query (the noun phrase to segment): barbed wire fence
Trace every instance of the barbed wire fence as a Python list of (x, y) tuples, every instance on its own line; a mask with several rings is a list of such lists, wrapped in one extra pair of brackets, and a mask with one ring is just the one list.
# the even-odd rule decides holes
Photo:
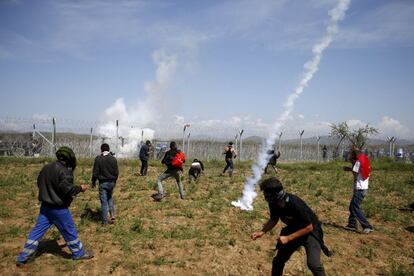
[[(8, 117), (0, 119), (0, 156), (53, 156), (56, 149), (61, 146), (70, 146), (79, 157), (92, 157), (100, 153), (100, 145), (104, 142), (111, 143), (111, 149), (117, 153), (127, 143), (132, 139), (139, 139), (134, 143), (137, 145), (127, 157), (132, 158), (138, 158), (139, 149), (143, 142), (143, 138), (127, 138), (119, 136), (117, 129), (116, 136), (98, 134), (96, 129), (105, 122), (95, 121), (47, 118), (27, 118)], [(190, 140), (190, 133), (183, 138), (183, 150), (187, 155), (188, 160), (196, 158), (202, 160), (219, 160), (224, 159), (223, 151), (228, 141), (233, 141), (238, 151), (239, 160), (256, 160), (264, 142), (256, 138), (253, 142), (245, 138), (242, 142), (240, 128), (235, 136), (230, 134), (228, 140), (221, 138), (198, 139)], [(336, 140), (332, 140), (330, 144), (326, 144), (325, 159), (322, 150), (323, 145), (320, 141), (321, 136), (312, 137), (307, 139), (308, 143), (302, 142), (302, 136), (307, 130), (300, 130), (300, 139), (290, 140), (283, 140), (281, 132), (274, 149), (281, 152), (280, 161), (304, 162), (309, 161), (323, 162), (334, 159), (346, 159), (349, 147), (346, 143), (341, 144), (338, 151), (336, 151)], [(396, 139), (392, 139), (390, 144), (368, 146), (366, 152), (373, 158), (387, 156), (394, 156)], [(168, 148), (169, 141), (176, 140), (179, 145), (182, 138), (167, 137), (153, 137), (154, 150), (152, 157), (159, 160)], [(249, 136), (248, 130), (244, 132), (244, 137)], [(118, 127), (118, 121), (113, 123)], [(393, 152), (387, 151), (389, 147)], [(309, 144), (309, 140), (314, 141)]]

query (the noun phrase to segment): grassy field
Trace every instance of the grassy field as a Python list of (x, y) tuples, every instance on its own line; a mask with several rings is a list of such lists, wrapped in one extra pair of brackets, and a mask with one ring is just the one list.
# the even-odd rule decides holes
[[(0, 158), (0, 275), (54, 275), (58, 274), (91, 275), (105, 274), (130, 275), (270, 275), (271, 264), (275, 243), (282, 226), (280, 222), (275, 229), (257, 241), (251, 241), (250, 234), (259, 229), (269, 216), (267, 206), (260, 193), (254, 204), (254, 211), (245, 212), (231, 206), (231, 202), (240, 196), (246, 176), (250, 174), (250, 162), (237, 163), (234, 178), (218, 176), (225, 164), (221, 161), (205, 162), (206, 171), (197, 183), (188, 183), (187, 173), (183, 174), (187, 198), (180, 201), (176, 183), (170, 178), (163, 183), (168, 197), (162, 202), (154, 202), (150, 197), (155, 191), (157, 177), (165, 169), (157, 162), (150, 162), (149, 177), (138, 176), (139, 166), (137, 161), (120, 160), (120, 176), (114, 195), (117, 218), (116, 224), (103, 228), (100, 223), (100, 204), (97, 189), (91, 189), (77, 196), (70, 208), (81, 240), (85, 247), (94, 249), (95, 259), (77, 262), (70, 260), (70, 253), (58, 231), (54, 227), (50, 229), (39, 246), (39, 253), (35, 261), (22, 268), (15, 267), (15, 260), (36, 220), (39, 210), (36, 179), (41, 168), (49, 159), (28, 159)], [(384, 160), (372, 164), (373, 170), (370, 180), (370, 192), (362, 206), (375, 231), (368, 235), (346, 231), (343, 227), (347, 222), (349, 201), (352, 194), (352, 175), (341, 170), (346, 163), (334, 162), (319, 164), (313, 163), (281, 164), (278, 176), (284, 184), (286, 190), (302, 197), (318, 215), (323, 224), (326, 244), (333, 250), (334, 256), (330, 258), (323, 256), (322, 260), (328, 275), (414, 275), (414, 213), (405, 207), (414, 201), (414, 166)], [(305, 251), (301, 249), (292, 256), (285, 269), (286, 275), (311, 275), (306, 266)], [(89, 183), (93, 159), (82, 159), (75, 172), (77, 184)]]

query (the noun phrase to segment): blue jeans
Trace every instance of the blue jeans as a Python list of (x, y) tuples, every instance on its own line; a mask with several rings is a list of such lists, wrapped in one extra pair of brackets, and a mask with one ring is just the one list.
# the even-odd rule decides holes
[(363, 228), (372, 228), (372, 227), (367, 220), (365, 216), (360, 208), (360, 205), (367, 194), (369, 190), (360, 190), (354, 189), (353, 196), (351, 201), (349, 207), (350, 214), (348, 220), (348, 226), (355, 227), (356, 227), (356, 224), (357, 220), (358, 220)]
[(52, 225), (55, 225), (63, 237), (72, 253), (73, 258), (78, 258), (84, 255), (84, 251), (82, 243), (79, 241), (76, 229), (70, 212), (68, 208), (57, 209), (46, 207), (42, 205), (40, 211), (36, 224), (30, 233), (22, 250), (17, 259), (20, 262), (24, 262), (36, 252), (39, 242), (47, 231)]
[(169, 170), (166, 171), (160, 175), (157, 181), (158, 193), (162, 195), (164, 195), (163, 187), (162, 185), (162, 181), (170, 177), (174, 177), (178, 186), (179, 190), (180, 198), (183, 199), (184, 199), (185, 194), (183, 185), (181, 181), (181, 171), (177, 170), (178, 171), (168, 171)]
[(109, 205), (109, 210), (111, 217), (115, 217), (115, 211), (114, 209), (112, 196), (115, 183), (113, 182), (103, 182), (99, 184), (99, 193), (102, 209), (102, 222), (103, 224), (107, 224), (108, 220), (107, 219), (108, 207)]

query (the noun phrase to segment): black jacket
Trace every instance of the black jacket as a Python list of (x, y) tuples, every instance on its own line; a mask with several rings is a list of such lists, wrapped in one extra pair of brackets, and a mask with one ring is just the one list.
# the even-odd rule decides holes
[(75, 195), (81, 192), (81, 187), (74, 184), (74, 179), (72, 170), (69, 169), (63, 164), (59, 161), (55, 161), (44, 166), (39, 174), (37, 181), (39, 192), (38, 198), (42, 203), (51, 208), (64, 208), (69, 207)]
[(116, 158), (110, 154), (104, 155), (106, 156), (100, 155), (95, 158), (93, 169), (92, 182), (93, 186), (98, 179), (100, 184), (101, 183), (108, 181), (112, 182), (116, 182), (118, 178), (118, 166)]
[(139, 157), (141, 160), (148, 161), (150, 156), (150, 147), (148, 145), (144, 144), (141, 148), (139, 153)]

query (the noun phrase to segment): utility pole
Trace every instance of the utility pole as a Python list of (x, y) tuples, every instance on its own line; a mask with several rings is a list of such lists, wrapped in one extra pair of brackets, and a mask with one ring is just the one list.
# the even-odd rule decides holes
[(92, 148), (93, 144), (92, 146), (93, 138), (93, 128), (91, 128), (90, 131), (90, 146), (89, 144), (90, 150), (90, 157), (92, 157), (92, 154), (93, 150)]
[(241, 131), (240, 129), (239, 135), (240, 139), (239, 137), (240, 141), (240, 146), (239, 159), (241, 162), (242, 158), (242, 140), (243, 142), (242, 137), (242, 135), (244, 131), (243, 128)]
[(389, 143), (389, 157), (392, 158), (393, 154), (393, 143), (394, 143), (396, 139), (393, 135), (392, 137), (388, 136), (387, 139), (387, 140)]
[(319, 164), (320, 160), (320, 141), (321, 137), (320, 136), (316, 136), (317, 142), (317, 161)]
[(53, 156), (55, 151), (56, 151), (55, 139), (56, 133), (56, 119), (54, 118), (52, 119), (53, 127), (52, 136), (51, 143), (52, 141), (51, 150), (51, 154), (49, 155)]
[(191, 133), (189, 131), (187, 138), (187, 154), (186, 155), (188, 159), (190, 152), (190, 137)]
[(116, 155), (118, 155), (119, 149), (119, 142), (118, 144), (119, 136), (119, 123), (117, 119), (116, 122)]
[(185, 132), (188, 126), (189, 128), (190, 126), (190, 124), (185, 124), (183, 128), (182, 144), (182, 151), (185, 152)]
[(236, 133), (235, 138), (235, 148), (234, 148), (237, 153), (238, 151), (238, 133)]
[(303, 158), (303, 147), (302, 138), (304, 131), (305, 130), (301, 130), (300, 132), (299, 130), (300, 140), (300, 159), (302, 162)]
[(279, 136), (278, 145), (278, 151), (280, 151), (281, 147), (281, 138), (283, 134), (283, 132), (280, 132), (278, 136)]

